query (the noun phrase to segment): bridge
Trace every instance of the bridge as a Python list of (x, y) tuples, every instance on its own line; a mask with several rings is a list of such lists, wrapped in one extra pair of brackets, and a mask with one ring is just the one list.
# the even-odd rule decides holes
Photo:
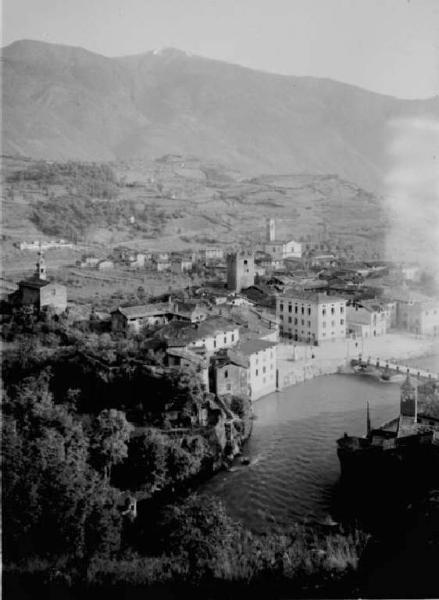
[(410, 367), (406, 365), (394, 363), (389, 361), (378, 358), (368, 357), (366, 361), (360, 355), (358, 359), (359, 366), (369, 366), (381, 369), (386, 372), (393, 372), (393, 374), (408, 374), (413, 377), (420, 379), (434, 380), (439, 381), (439, 374), (423, 369), (416, 367)]

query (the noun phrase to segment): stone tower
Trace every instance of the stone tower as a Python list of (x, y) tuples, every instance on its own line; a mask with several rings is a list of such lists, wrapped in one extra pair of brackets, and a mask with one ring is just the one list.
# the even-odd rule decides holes
[(35, 278), (39, 279), (40, 280), (46, 280), (47, 278), (46, 266), (44, 258), (43, 252), (40, 245), (37, 263), (36, 262)]
[(401, 416), (416, 417), (416, 406), (417, 400), (416, 396), (417, 394), (416, 387), (412, 384), (408, 371), (407, 376), (405, 382), (401, 385), (400, 406), (400, 412)]
[(227, 255), (227, 285), (228, 289), (237, 292), (254, 285), (255, 276), (254, 255), (252, 252), (243, 251)]
[(266, 220), (266, 240), (270, 242), (275, 240), (275, 220), (272, 218), (270, 218)]

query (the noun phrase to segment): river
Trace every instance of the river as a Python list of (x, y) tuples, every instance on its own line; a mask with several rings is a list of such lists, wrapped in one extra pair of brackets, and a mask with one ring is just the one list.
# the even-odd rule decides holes
[[(323, 521), (331, 515), (331, 507), (340, 471), (336, 450), (336, 440), (346, 432), (350, 434), (364, 435), (366, 427), (366, 402), (370, 405), (372, 425), (377, 426), (398, 414), (400, 389), (398, 384), (379, 381), (369, 376), (331, 375), (316, 378), (262, 398), (254, 403), (255, 422), (252, 435), (244, 450), (244, 456), (249, 456), (250, 466), (242, 466), (238, 459), (232, 472), (220, 472), (202, 486), (202, 493), (209, 493), (223, 500), (230, 514), (255, 531), (260, 531), (287, 526), (296, 521)], [(424, 365), (423, 360), (419, 358), (418, 365)]]

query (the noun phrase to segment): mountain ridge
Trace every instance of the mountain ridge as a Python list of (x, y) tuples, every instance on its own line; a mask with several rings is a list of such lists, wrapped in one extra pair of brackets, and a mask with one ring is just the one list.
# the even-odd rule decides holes
[(249, 174), (292, 172), (336, 173), (369, 189), (379, 190), (386, 174), (391, 133), (389, 126), (394, 120), (439, 116), (439, 97), (422, 100), (402, 100), (329, 79), (278, 75), (195, 55), (171, 48), (123, 57), (106, 57), (82, 48), (35, 41), (17, 41), (2, 49), (3, 71), (3, 151), (39, 158), (57, 160), (71, 159), (112, 161), (139, 158), (153, 159), (168, 153), (196, 155), (229, 164)]

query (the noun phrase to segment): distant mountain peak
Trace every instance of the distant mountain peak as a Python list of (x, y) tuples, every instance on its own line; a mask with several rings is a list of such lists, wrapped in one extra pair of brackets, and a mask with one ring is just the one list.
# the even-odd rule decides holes
[(189, 52), (185, 51), (172, 47), (168, 47), (163, 47), (157, 48), (152, 51), (152, 55), (159, 56), (163, 56), (171, 58), (174, 57), (188, 56), (189, 57), (193, 55)]

